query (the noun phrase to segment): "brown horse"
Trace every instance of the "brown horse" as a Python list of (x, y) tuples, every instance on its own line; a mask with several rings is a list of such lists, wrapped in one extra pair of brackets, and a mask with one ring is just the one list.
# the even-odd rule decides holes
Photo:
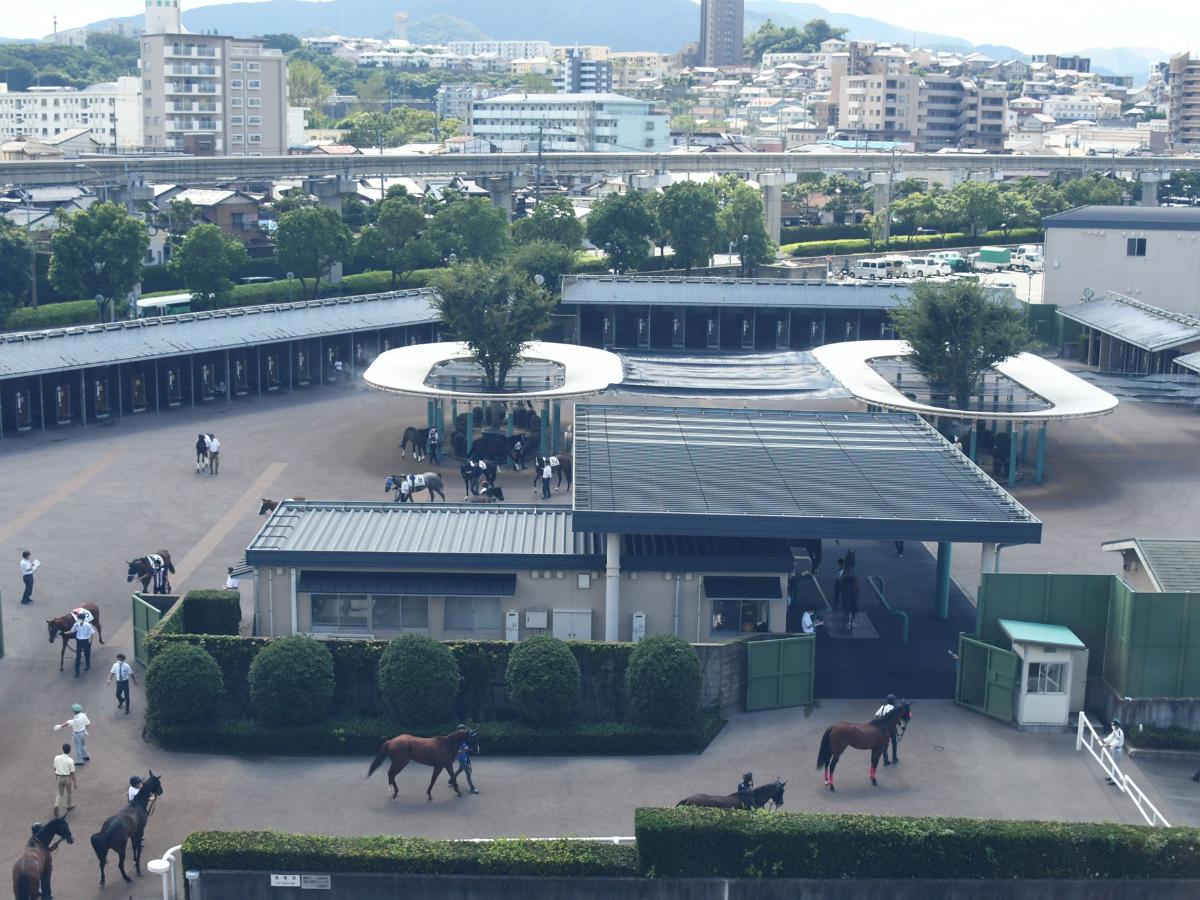
[(303, 502), (307, 499), (301, 496), (297, 496), (280, 501), (276, 501), (263, 498), (258, 515), (266, 515), (276, 510), (280, 503), (295, 501)]
[(73, 838), (65, 817), (52, 819), (47, 825), (37, 824), (33, 826), (33, 833), (22, 855), (13, 866), (13, 887), (15, 900), (33, 900), (40, 896), (45, 900), (51, 898), (52, 853), (57, 849), (58, 843), (50, 844), (55, 837), (73, 844)]
[[(141, 581), (143, 593), (147, 592), (154, 577), (155, 567), (148, 555), (128, 562), (127, 582), (133, 582), (135, 578)], [(165, 550), (158, 550), (154, 555), (161, 557), (163, 564), (171, 574), (175, 573), (169, 552)]]
[[(60, 657), (60, 673), (64, 668), (65, 653), (69, 641), (74, 639), (70, 632), (76, 620), (74, 613), (47, 620), (49, 636), (49, 643), (53, 644), (56, 638), (61, 634), (62, 646)], [(85, 602), (79, 607), (91, 613), (92, 617), (91, 624), (95, 627), (100, 644), (104, 643), (102, 636), (98, 607), (93, 602)]]
[(112, 850), (117, 853), (119, 870), (127, 883), (133, 881), (125, 872), (124, 865), (127, 842), (131, 842), (136, 875), (141, 875), (140, 860), (143, 844), (144, 830), (153, 800), (164, 792), (160, 778), (151, 771), (134, 798), (123, 811), (105, 820), (100, 831), (92, 835), (90, 840), (100, 864), (100, 887), (105, 885), (105, 869), (108, 851)]
[(450, 782), (458, 796), (462, 796), (454, 776), (456, 753), (465, 742), (468, 746), (468, 751), (473, 754), (478, 752), (477, 732), (469, 729), (459, 729), (447, 736), (419, 737), (403, 734), (383, 743), (379, 752), (369, 767), (367, 778), (381, 765), (386, 758), (390, 758), (391, 764), (388, 773), (388, 781), (393, 789), (393, 799), (399, 794), (394, 777), (411, 761), (431, 766), (435, 769), (427, 791), (427, 799), (432, 802), (432, 788), (443, 768), (450, 777)]
[(689, 806), (734, 809), (760, 809), (770, 802), (779, 807), (783, 806), (784, 788), (786, 784), (777, 778), (775, 784), (765, 784), (744, 793), (740, 792), (728, 795), (715, 795), (701, 794), (693, 795), (679, 802), (677, 806)]
[(551, 468), (551, 473), (558, 476), (555, 490), (559, 490), (565, 477), (568, 490), (572, 488), (573, 472), (573, 464), (572, 457), (564, 453), (551, 456), (534, 456), (535, 477), (532, 485), (536, 490), (541, 479), (544, 467), (549, 464)]
[(833, 774), (841, 754), (849, 747), (871, 751), (870, 777), (873, 785), (877, 785), (876, 776), (877, 763), (890, 741), (892, 732), (899, 727), (901, 736), (911, 718), (910, 703), (902, 700), (881, 718), (874, 719), (868, 723), (839, 722), (826, 729), (821, 742), (817, 764), (817, 768), (824, 768), (824, 778), (830, 789), (834, 791)]

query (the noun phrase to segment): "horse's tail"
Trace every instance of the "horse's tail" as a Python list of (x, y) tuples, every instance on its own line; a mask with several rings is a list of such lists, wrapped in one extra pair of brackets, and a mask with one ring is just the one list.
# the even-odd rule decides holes
[(832, 758), (831, 734), (834, 726), (830, 726), (824, 733), (820, 747), (816, 768), (821, 769), (828, 765)]
[(169, 556), (167, 559), (167, 566), (168, 570), (171, 574), (175, 574), (176, 571), (173, 565), (170, 561)]
[(35, 895), (31, 885), (30, 877), (28, 872), (23, 869), (16, 875), (15, 892), (16, 900), (33, 900)]
[(680, 801), (676, 806), (679, 807), (690, 806), (689, 799), (691, 798), (686, 798)]
[(379, 752), (370, 765), (367, 775), (369, 778), (379, 767), (387, 757), (389, 748), (390, 741), (385, 741), (381, 747)]
[(91, 845), (102, 867), (105, 863), (108, 850), (108, 842), (106, 833), (102, 831), (93, 834), (90, 839)]

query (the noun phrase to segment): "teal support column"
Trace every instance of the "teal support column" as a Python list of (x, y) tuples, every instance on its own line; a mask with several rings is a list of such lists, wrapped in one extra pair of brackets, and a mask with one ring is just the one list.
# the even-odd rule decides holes
[(1008, 487), (1014, 487), (1016, 482), (1018, 462), (1018, 446), (1015, 433), (1013, 428), (1013, 424), (1010, 419), (1007, 426), (1009, 437), (1009, 462)]
[(445, 449), (448, 445), (448, 439), (445, 428), (445, 416), (444, 401), (439, 400), (436, 404), (436, 422), (439, 438), (439, 464), (445, 453)]
[(1028, 446), (1029, 426), (1029, 422), (1022, 423), (1022, 428), (1020, 452), (1020, 463), (1025, 463), (1028, 453)]
[[(514, 410), (510, 408), (507, 414), (507, 436), (511, 439), (514, 435)], [(516, 465), (510, 452), (507, 462), (512, 470), (516, 471)]]
[(1035, 483), (1042, 483), (1044, 466), (1047, 424), (1043, 422), (1038, 429), (1036, 466), (1035, 471)]
[(451, 401), (451, 417), (452, 427), (456, 427), (458, 415), (457, 408), (457, 399)]
[(561, 401), (555, 401), (553, 405), (553, 423), (552, 446), (552, 453), (557, 455), (560, 449), (561, 417)]
[(473, 406), (468, 405), (468, 410), (466, 414), (466, 445), (469, 457), (473, 447), (474, 417), (473, 410)]
[(938, 620), (946, 620), (948, 616), (948, 609), (952, 552), (952, 543), (946, 542), (938, 542), (938, 549), (936, 571), (936, 586), (934, 612), (933, 617)]
[(548, 421), (550, 413), (550, 405), (548, 400), (544, 400), (542, 408), (542, 413), (540, 417), (540, 439), (539, 450), (541, 455), (546, 456), (551, 454), (548, 451), (547, 435), (548, 431)]
[(427, 428), (432, 428), (434, 425), (434, 401), (427, 401)]
[(976, 462), (978, 430), (974, 427), (970, 430), (969, 439), (969, 458), (972, 462)]

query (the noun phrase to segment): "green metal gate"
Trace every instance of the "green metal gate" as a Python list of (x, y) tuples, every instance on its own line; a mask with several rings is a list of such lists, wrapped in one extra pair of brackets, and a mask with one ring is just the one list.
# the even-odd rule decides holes
[(810, 704), (813, 700), (814, 665), (815, 661), (815, 636), (808, 635), (790, 638), (747, 642), (747, 683), (746, 706), (747, 711), (787, 707)]
[(150, 595), (144, 599), (140, 593), (133, 593), (132, 598), (132, 617), (134, 637), (134, 652), (135, 660), (145, 666), (148, 662), (143, 646), (143, 639), (146, 633), (158, 623), (166, 612), (170, 610), (179, 599), (179, 595)]
[(1016, 653), (960, 635), (956, 699), (960, 704), (1010, 723), (1014, 720), (1016, 686), (1019, 681), (1019, 659)]

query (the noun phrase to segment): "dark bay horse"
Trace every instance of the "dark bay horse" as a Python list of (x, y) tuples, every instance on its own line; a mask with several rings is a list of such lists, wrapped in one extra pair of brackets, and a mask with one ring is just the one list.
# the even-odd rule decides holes
[(203, 468), (208, 464), (208, 452), (207, 435), (203, 434), (199, 434), (195, 445), (196, 457), (196, 474), (200, 473)]
[(496, 464), (487, 460), (480, 459), (464, 461), (460, 467), (460, 473), (464, 481), (464, 488), (466, 495), (463, 499), (468, 499), (471, 495), (479, 493), (481, 484), (490, 487), (494, 486), (498, 473)]
[[(133, 582), (135, 578), (141, 581), (143, 593), (149, 590), (151, 582), (154, 577), (155, 566), (148, 555), (128, 562), (127, 582)], [(165, 550), (158, 550), (154, 555), (161, 557), (163, 565), (171, 574), (175, 573), (169, 552)]]
[(385, 480), (385, 492), (395, 492), (395, 502), (416, 502), (415, 495), (418, 490), (429, 490), (429, 502), (433, 502), (434, 492), (444, 501), (446, 501), (441, 476), (434, 472), (426, 472), (415, 475), (404, 474), (387, 476)]
[(859, 582), (854, 572), (855, 558), (855, 551), (849, 549), (844, 556), (844, 566), (840, 591), (844, 614), (845, 627), (847, 631), (852, 631), (858, 612)]
[(305, 501), (306, 497), (298, 496), (279, 501), (269, 500), (271, 499), (261, 498), (262, 502), (259, 511), (259, 515), (266, 515), (276, 510), (280, 503), (291, 501)]
[(407, 427), (404, 432), (401, 444), (399, 446), (402, 452), (402, 459), (406, 458), (406, 449), (409, 444), (413, 446), (414, 459), (419, 462), (425, 460), (429, 431), (428, 427), (420, 429), (413, 427)]
[(145, 825), (150, 814), (151, 801), (164, 793), (160, 778), (151, 771), (132, 801), (119, 813), (106, 819), (100, 831), (92, 835), (90, 840), (100, 864), (100, 887), (105, 885), (105, 868), (109, 849), (117, 853), (119, 870), (127, 883), (133, 881), (125, 872), (124, 866), (127, 842), (131, 843), (136, 875), (141, 875), (140, 863)]
[(833, 774), (840, 756), (848, 748), (871, 750), (870, 778), (873, 785), (877, 785), (876, 770), (878, 761), (890, 741), (892, 733), (899, 727), (901, 736), (911, 718), (910, 703), (902, 701), (882, 717), (867, 723), (838, 722), (827, 729), (822, 737), (817, 764), (817, 769), (824, 768), (824, 778), (830, 789), (834, 791)]
[(33, 832), (21, 856), (13, 867), (13, 887), (15, 900), (34, 900), (39, 896), (46, 900), (51, 898), (52, 853), (57, 849), (58, 843), (51, 845), (51, 841), (56, 837), (73, 845), (73, 837), (65, 817), (58, 817), (43, 825), (39, 823), (33, 826)]
[(777, 778), (775, 783), (761, 785), (743, 795), (741, 792), (728, 795), (715, 795), (701, 794), (693, 795), (679, 802), (677, 806), (689, 806), (734, 809), (760, 809), (772, 801), (776, 807), (782, 807), (786, 782), (781, 781)]
[(458, 795), (462, 796), (454, 776), (456, 754), (464, 742), (468, 745), (468, 751), (472, 754), (478, 753), (478, 738), (476, 730), (460, 729), (446, 736), (418, 737), (403, 734), (384, 742), (368, 770), (367, 778), (387, 759), (392, 760), (388, 773), (388, 781), (393, 789), (393, 800), (398, 794), (395, 777), (410, 761), (432, 766), (434, 770), (427, 792), (427, 799), (432, 802), (432, 790), (443, 768), (450, 777), (450, 783)]
[(494, 503), (504, 501), (503, 489), (498, 486), (489, 487), (485, 486), (478, 495), (468, 497), (470, 503)]
[(534, 456), (535, 478), (533, 484), (535, 491), (542, 477), (542, 472), (548, 460), (553, 474), (557, 474), (558, 478), (555, 490), (560, 489), (565, 475), (568, 490), (571, 490), (573, 474), (572, 457), (564, 453), (552, 456)]
[[(64, 667), (65, 653), (69, 641), (74, 639), (70, 632), (77, 619), (73, 612), (47, 621), (49, 636), (49, 643), (53, 644), (56, 638), (61, 636), (62, 642), (62, 647), (60, 655), (60, 673)], [(91, 613), (92, 618), (91, 624), (95, 627), (100, 644), (104, 643), (102, 634), (98, 607), (93, 602), (85, 602), (78, 607)]]

